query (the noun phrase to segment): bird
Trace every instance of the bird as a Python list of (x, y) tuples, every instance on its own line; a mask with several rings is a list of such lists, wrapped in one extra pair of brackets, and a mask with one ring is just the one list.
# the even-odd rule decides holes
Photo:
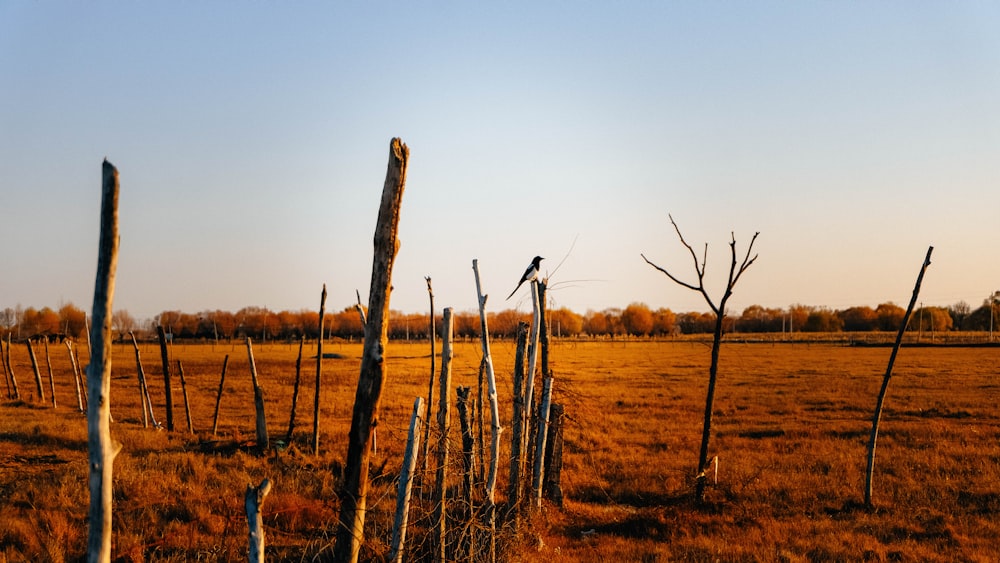
[(506, 300), (509, 300), (523, 284), (524, 282), (536, 279), (539, 272), (540, 262), (543, 258), (539, 256), (535, 256), (531, 263), (526, 270), (515, 288), (507, 298)]

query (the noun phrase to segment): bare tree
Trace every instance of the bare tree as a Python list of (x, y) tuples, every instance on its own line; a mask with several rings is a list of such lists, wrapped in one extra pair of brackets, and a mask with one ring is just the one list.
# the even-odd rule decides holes
[(731, 233), (730, 251), (731, 259), (727, 283), (723, 295), (718, 304), (713, 301), (704, 286), (708, 247), (707, 242), (700, 262), (695, 250), (687, 243), (672, 216), (668, 216), (681, 243), (691, 255), (697, 277), (697, 284), (682, 281), (665, 269), (652, 262), (641, 253), (642, 258), (651, 266), (664, 274), (672, 281), (681, 286), (700, 293), (716, 317), (716, 321), (713, 334), (713, 341), (702, 437), (696, 474), (696, 498), (699, 502), (703, 500), (706, 481), (705, 471), (708, 465), (708, 454), (714, 399), (726, 304), (733, 293), (733, 289), (741, 276), (753, 263), (758, 258), (755, 253), (751, 258), (751, 253), (759, 232), (753, 235), (742, 261), (738, 263), (735, 235)]

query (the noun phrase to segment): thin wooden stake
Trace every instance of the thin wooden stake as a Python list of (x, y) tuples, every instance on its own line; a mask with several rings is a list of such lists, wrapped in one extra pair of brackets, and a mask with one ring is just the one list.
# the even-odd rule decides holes
[(10, 360), (11, 340), (10, 341), (11, 336), (8, 332), (6, 351), (4, 358), (5, 363), (6, 362), (8, 372), (10, 375), (11, 383), (13, 387), (13, 398), (16, 400), (20, 400), (21, 398), (14, 371)]
[(521, 476), (523, 469), (523, 457), (522, 457), (525, 426), (524, 385), (525, 373), (525, 361), (528, 324), (522, 321), (518, 325), (516, 332), (515, 362), (513, 376), (513, 389), (512, 394), (513, 406), (511, 422), (512, 431), (510, 461), (510, 468), (507, 499), (507, 510), (515, 532), (519, 527), (520, 502), (522, 489), (521, 482)]
[(161, 355), (161, 361), (163, 373), (166, 403), (166, 418), (167, 430), (172, 432), (174, 430), (173, 413), (173, 403), (171, 379), (169, 365), (169, 360), (165, 330), (163, 326), (159, 324), (157, 331)]
[(251, 337), (246, 337), (246, 344), (251, 375), (254, 393), (254, 400), (256, 416), (256, 429), (257, 447), (262, 452), (269, 448), (269, 438), (266, 423), (263, 393), (260, 386), (253, 355)]
[(0, 338), (0, 367), (2, 367), (4, 374), (5, 382), (7, 389), (7, 394), (8, 398), (14, 398), (14, 396), (11, 387), (10, 380), (8, 375), (7, 364), (4, 354), (4, 350), (2, 338)]
[(314, 409), (313, 426), (313, 454), (318, 456), (319, 452), (320, 429), (319, 431), (320, 417), (321, 383), (323, 356), (323, 343), (322, 332), (325, 316), (325, 306), (327, 295), (326, 284), (323, 284), (321, 296), (321, 300), (319, 312), (319, 325), (320, 335), (317, 346), (316, 370), (315, 383)]
[(295, 379), (293, 389), (292, 404), (291, 404), (288, 430), (286, 436), (286, 444), (291, 444), (295, 425), (296, 412), (301, 378), (301, 368), (305, 338), (304, 333), (300, 339), (295, 371)]
[(873, 419), (868, 448), (864, 498), (865, 506), (870, 508), (872, 504), (872, 491), (876, 444), (878, 435), (878, 430), (883, 406), (896, 357), (902, 342), (907, 325), (917, 301), (923, 277), (930, 263), (933, 246), (929, 246), (926, 256), (918, 275), (910, 302), (902, 320), (890, 357), (878, 397)]
[(452, 343), (454, 324), (451, 307), (444, 309), (442, 332), (442, 358), (441, 365), (438, 419), (439, 434), (437, 460), (436, 485), (436, 521), (438, 548), (437, 560), (443, 562), (447, 561), (447, 519), (446, 512), (447, 488), (446, 484), (449, 449), (448, 437), (450, 428), (450, 410), (449, 391), (451, 384)]
[(535, 453), (532, 486), (535, 507), (540, 509), (542, 496), (542, 484), (544, 477), (544, 463), (548, 426), (548, 420), (551, 401), (553, 378), (549, 376), (544, 378), (542, 398), (539, 411)]
[(38, 401), (43, 402), (45, 399), (42, 381), (35, 353), (34, 353), (30, 337), (26, 342), (26, 343), (35, 379), (36, 387), (36, 391), (38, 395)]
[(44, 342), (45, 356), (49, 382), (50, 386), (50, 391), (52, 406), (52, 408), (57, 408), (57, 405), (55, 393), (54, 379), (53, 374), (49, 349), (48, 342), (48, 337), (44, 337)]
[(414, 403), (403, 464), (400, 475), (397, 491), (397, 506), (394, 523), (391, 547), (390, 562), (401, 563), (405, 552), (405, 544), (407, 532), (409, 507), (412, 491), (412, 485), (420, 443), (420, 437), (421, 415), (423, 399), (417, 396)]
[(177, 367), (182, 389), (182, 393), (185, 410), (188, 429), (188, 433), (194, 433), (188, 394), (186, 387), (186, 381), (182, 364), (179, 359), (177, 362)]
[(73, 344), (71, 340), (67, 338), (64, 342), (68, 350), (69, 355), (73, 372), (74, 380), (78, 402), (78, 408), (81, 413), (85, 413), (85, 405), (81, 388), (81, 374), (76, 355), (73, 348)]
[(212, 432), (213, 436), (217, 434), (220, 406), (223, 392), (226, 373), (229, 359), (229, 354), (225, 355), (221, 373), (214, 413), (213, 418), (213, 427)]
[[(430, 304), (429, 338), (430, 342), (430, 370), (428, 398), (433, 396), (435, 378), (436, 344), (435, 314), (434, 305), (434, 299), (431, 281), (431, 277), (425, 277)], [(428, 454), (430, 438), (430, 424), (426, 424), (423, 447), (422, 477), (426, 478), (428, 470)], [(425, 420), (430, 421), (432, 412), (432, 400), (428, 400), (426, 406)]]

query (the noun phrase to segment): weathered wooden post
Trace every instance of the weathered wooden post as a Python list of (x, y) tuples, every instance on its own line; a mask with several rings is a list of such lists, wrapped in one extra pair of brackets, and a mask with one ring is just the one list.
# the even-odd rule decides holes
[(261, 513), (262, 503), (271, 490), (271, 482), (265, 477), (258, 488), (249, 483), (244, 496), (244, 504), (248, 522), (249, 534), (248, 541), (249, 545), (248, 552), (248, 559), (250, 563), (263, 563), (265, 559), (265, 536)]
[(88, 550), (87, 560), (91, 563), (109, 563), (111, 558), (112, 502), (112, 479), (113, 461), (121, 446), (113, 442), (110, 433), (110, 411), (109, 404), (112, 347), (111, 326), (119, 241), (118, 224), (118, 204), (119, 186), (117, 169), (105, 160), (102, 169), (102, 197), (98, 260), (92, 314), (94, 320), (90, 338), (93, 343), (93, 352), (86, 372), (89, 390), (88, 415), (88, 441), (90, 506), (89, 511)]
[(401, 470), (397, 491), (397, 502), (392, 539), (390, 560), (394, 563), (402, 563), (407, 532), (409, 504), (411, 499), (413, 476), (416, 465), (416, 460), (419, 454), (421, 417), (423, 398), (417, 397), (414, 403), (403, 464)]
[(438, 419), (439, 437), (437, 452), (436, 493), (437, 506), (436, 511), (436, 522), (438, 546), (438, 560), (443, 562), (448, 560), (447, 555), (447, 533), (446, 516), (447, 488), (446, 484), (449, 449), (450, 412), (449, 391), (451, 384), (452, 343), (454, 323), (451, 307), (444, 309), (442, 332), (442, 349)]
[(364, 535), (364, 526), (367, 503), (369, 460), (375, 423), (377, 419), (385, 373), (384, 354), (388, 339), (387, 327), (392, 270), (399, 244), (397, 233), (402, 196), (404, 191), (410, 149), (397, 138), (391, 140), (389, 160), (375, 232), (373, 266), (369, 297), (369, 311), (365, 329), (365, 340), (349, 438), (338, 530), (333, 559), (339, 562), (356, 562)]
[(262, 452), (269, 448), (269, 438), (266, 423), (263, 394), (261, 387), (260, 387), (253, 355), (251, 337), (246, 337), (246, 344), (254, 394), (254, 400), (256, 416), (256, 429), (257, 447)]
[(140, 351), (134, 334), (131, 330), (129, 333), (134, 347), (140, 390), (140, 397), (143, 407), (143, 419), (144, 427), (147, 427), (147, 412), (155, 428), (160, 429), (161, 425), (157, 422), (153, 413), (152, 403), (140, 356)]
[(524, 370), (528, 324), (522, 321), (518, 325), (516, 332), (516, 342), (512, 397), (513, 401), (513, 406), (511, 422), (512, 432), (510, 459), (510, 467), (507, 510), (515, 531), (519, 528), (520, 501), (522, 488), (520, 480), (523, 464), (522, 453), (525, 428), (524, 381), (525, 377)]
[(179, 359), (177, 362), (177, 367), (182, 389), (182, 393), (185, 410), (188, 429), (189, 433), (194, 433), (191, 415), (191, 412), (188, 393), (186, 387), (186, 381), (182, 364)]
[(326, 284), (323, 284), (321, 296), (321, 300), (319, 312), (319, 336), (317, 348), (314, 407), (313, 428), (313, 451), (314, 455), (318, 455), (319, 451), (319, 430), (320, 408), (321, 377), (322, 373), (323, 349), (323, 340), (322, 336), (325, 314), (325, 304), (327, 296)]
[(83, 397), (81, 390), (81, 378), (79, 366), (73, 347), (72, 341), (67, 338), (64, 342), (68, 350), (69, 355), (73, 372), (74, 380), (78, 402), (78, 408), (81, 413), (85, 413), (85, 407)]
[(490, 402), (492, 433), (490, 467), (486, 483), (487, 515), (490, 526), (490, 537), (489, 560), (494, 562), (496, 558), (495, 547), (496, 536), (495, 531), (496, 518), (495, 491), (499, 460), (500, 438), (502, 430), (500, 424), (496, 380), (491, 358), (487, 317), (485, 307), (488, 295), (483, 295), (478, 267), (478, 260), (474, 258), (473, 263), (477, 292), (477, 298), (480, 312), (482, 352), (488, 388), (488, 397)]
[(229, 355), (227, 354), (224, 358), (220, 379), (213, 418), (213, 425), (212, 434), (217, 436), (217, 432), (221, 399), (223, 392), (225, 379), (228, 363)]
[(173, 404), (171, 379), (169, 367), (169, 360), (165, 330), (163, 326), (159, 324), (157, 331), (161, 355), (161, 359), (164, 381), (166, 405), (166, 422), (168, 431), (174, 431), (173, 414)]
[[(430, 344), (430, 370), (428, 400), (426, 406), (425, 420), (430, 421), (433, 401), (429, 399), (433, 396), (435, 378), (436, 340), (434, 299), (431, 280), (430, 276), (425, 277), (430, 304), (429, 336)], [(425, 430), (423, 451), (422, 474), (426, 480), (428, 468), (428, 453), (430, 438), (430, 424), (427, 424)], [(421, 492), (423, 498), (423, 486)]]
[(57, 404), (56, 400), (53, 374), (48, 343), (48, 337), (44, 337), (44, 346), (46, 363), (51, 396), (52, 408), (57, 408)]
[(464, 499), (471, 512), (471, 508), (473, 500), (474, 478), (474, 453), (475, 441), (472, 420), (473, 401), (471, 397), (471, 387), (461, 385), (457, 390), (457, 409), (459, 416), (462, 444), (463, 480), (462, 490)]
[(13, 395), (8, 374), (6, 362), (4, 355), (4, 350), (2, 338), (0, 338), (0, 367), (2, 367), (4, 374), (5, 382), (7, 389), (7, 398), (13, 398)]
[(538, 278), (531, 280), (530, 286), (532, 299), (533, 311), (528, 347), (528, 369), (525, 375), (525, 395), (524, 404), (526, 420), (525, 427), (526, 438), (522, 443), (522, 456), (526, 462), (530, 464), (533, 451), (529, 446), (531, 433), (534, 423), (532, 419), (536, 416), (534, 390), (534, 384), (535, 376), (538, 370), (538, 365), (541, 319), (541, 309), (539, 297), (539, 283)]
[[(299, 392), (301, 376), (301, 368), (305, 338), (304, 334), (300, 339), (295, 371), (295, 377), (288, 429), (285, 442), (290, 445), (292, 443), (292, 439), (295, 423), (297, 400)], [(322, 327), (320, 340), (322, 340)]]
[(536, 435), (536, 445), (534, 457), (534, 465), (532, 485), (533, 499), (536, 508), (541, 508), (542, 488), (542, 483), (544, 476), (544, 463), (548, 426), (548, 421), (551, 399), (553, 379), (550, 375), (543, 379), (543, 393), (538, 418), (538, 427)]
[(545, 467), (544, 494), (558, 506), (562, 507), (563, 499), (561, 484), (562, 454), (563, 443), (564, 405), (552, 402), (550, 409), (550, 420), (545, 457)]
[(36, 387), (36, 391), (38, 395), (38, 400), (43, 403), (45, 399), (42, 381), (38, 364), (32, 345), (31, 338), (26, 339), (26, 343), (35, 379)]
[(917, 301), (924, 274), (930, 263), (933, 246), (930, 246), (918, 275), (908, 307), (901, 322), (879, 393), (874, 414), (868, 447), (864, 499), (866, 507), (872, 508), (872, 490), (875, 455), (875, 451), (881, 414), (888, 387), (892, 374), (893, 366), (905, 332), (907, 325)]
[(6, 364), (8, 373), (10, 374), (11, 383), (13, 388), (13, 399), (18, 400), (21, 398), (14, 371), (10, 360), (11, 340), (10, 341), (11, 336), (8, 332), (6, 351), (4, 355), (4, 361)]

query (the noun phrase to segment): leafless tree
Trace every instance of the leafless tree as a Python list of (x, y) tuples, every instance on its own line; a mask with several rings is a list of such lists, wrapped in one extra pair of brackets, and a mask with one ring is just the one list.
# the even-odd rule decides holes
[(642, 258), (651, 266), (664, 274), (675, 283), (681, 286), (700, 293), (716, 317), (713, 335), (713, 341), (702, 437), (696, 474), (696, 498), (699, 502), (703, 500), (705, 486), (707, 481), (705, 472), (709, 465), (708, 452), (711, 429), (713, 407), (726, 304), (733, 293), (733, 289), (742, 275), (756, 260), (759, 255), (751, 253), (759, 232), (755, 232), (748, 246), (742, 261), (738, 261), (735, 235), (731, 233), (730, 251), (731, 259), (727, 283), (723, 295), (717, 304), (713, 301), (705, 287), (705, 277), (708, 247), (707, 242), (700, 262), (692, 246), (685, 240), (672, 216), (668, 216), (681, 243), (688, 251), (694, 263), (697, 280), (696, 284), (683, 281), (665, 269), (652, 262), (641, 253)]

